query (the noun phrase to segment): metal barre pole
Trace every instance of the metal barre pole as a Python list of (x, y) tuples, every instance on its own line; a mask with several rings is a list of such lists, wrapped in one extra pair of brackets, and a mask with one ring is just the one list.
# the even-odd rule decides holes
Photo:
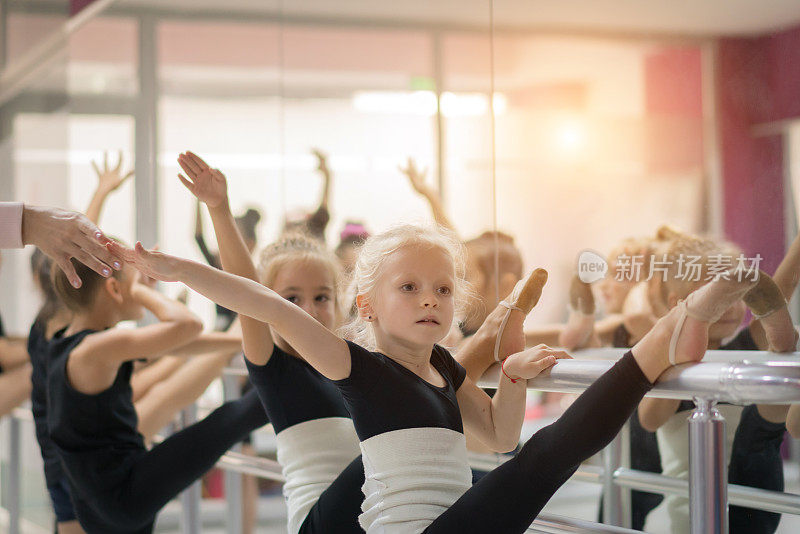
[[(800, 495), (729, 484), (728, 491), (730, 504), (760, 509), (780, 513), (800, 514)], [(618, 468), (614, 474), (614, 483), (622, 487), (655, 493), (680, 495), (689, 498), (689, 480), (625, 468)], [(218, 468), (250, 474), (258, 477), (281, 482), (285, 480), (281, 473), (281, 467), (276, 461), (262, 458), (253, 458), (245, 455), (229, 452), (224, 455), (217, 464)], [(598, 466), (584, 465), (574, 474), (571, 480), (598, 484), (602, 483), (604, 469)], [(472, 461), (470, 466), (482, 469), (492, 469), (504, 463), (494, 456), (484, 461)]]
[(19, 534), (21, 531), (21, 508), (20, 504), (21, 480), (21, 442), (20, 422), (17, 418), (12, 416), (9, 421), (9, 473), (7, 478), (8, 490), (7, 506), (9, 521), (9, 534)]
[(540, 532), (558, 534), (567, 532), (570, 533), (583, 533), (588, 534), (600, 532), (619, 534), (626, 534), (641, 533), (639, 531), (613, 526), (605, 525), (593, 522), (567, 517), (550, 514), (541, 513), (533, 523), (530, 529), (536, 532)]
[(258, 477), (281, 482), (285, 482), (281, 467), (276, 461), (263, 458), (256, 458), (239, 453), (232, 452), (228, 452), (217, 462), (216, 467), (222, 469), (234, 471), (239, 473), (248, 474)]
[[(796, 360), (791, 360), (788, 356), (756, 351), (728, 351), (727, 360), (723, 361), (726, 351), (708, 351), (709, 360), (694, 364), (684, 364), (671, 368), (664, 372), (647, 396), (651, 397), (690, 400), (698, 396), (705, 398), (734, 403), (772, 403), (776, 404), (800, 402), (800, 353), (796, 353)], [(613, 360), (560, 360), (554, 367), (527, 381), (529, 389), (570, 393), (581, 393), (614, 364)], [(479, 382), (481, 386), (496, 387), (501, 371), (496, 364), (487, 371)], [(590, 353), (616, 351), (621, 353), (621, 349), (592, 349)], [(741, 353), (732, 357), (731, 352)]]
[[(800, 515), (800, 495), (732, 484), (728, 484), (728, 498), (729, 504), (754, 508), (779, 513), (786, 513)], [(689, 498), (688, 480), (652, 473), (622, 468), (617, 470), (614, 477), (616, 484), (632, 489), (656, 493), (678, 495)], [(594, 470), (599, 469), (590, 465), (575, 473), (580, 480), (591, 482), (598, 482), (599, 476), (593, 471), (583, 472), (590, 468)]]
[(622, 499), (622, 488), (614, 484), (613, 475), (617, 468), (621, 467), (622, 455), (622, 434), (620, 431), (617, 435), (602, 452), (602, 456), (604, 469), (602, 477), (603, 491), (603, 522), (610, 525), (622, 526), (623, 522)]
[[(729, 351), (709, 350), (702, 362), (695, 364), (684, 364), (668, 369), (648, 394), (649, 397), (691, 400), (696, 396), (733, 403), (800, 403), (800, 353), (778, 354), (762, 351)], [(614, 364), (616, 360), (624, 354), (625, 349), (589, 349), (575, 352), (576, 360), (561, 360), (551, 369), (528, 381), (528, 388), (532, 390), (572, 393), (581, 393)], [(496, 387), (500, 376), (499, 366), (495, 364), (484, 375), (478, 383), (484, 387)], [(246, 371), (228, 368), (224, 374), (246, 375)], [(584, 359), (590, 356), (603, 358), (599, 360)]]
[(695, 402), (696, 407), (689, 418), (689, 489), (690, 511), (690, 530), (692, 534), (728, 534), (727, 469), (725, 445), (725, 420), (716, 408), (716, 402), (705, 399), (697, 398)]

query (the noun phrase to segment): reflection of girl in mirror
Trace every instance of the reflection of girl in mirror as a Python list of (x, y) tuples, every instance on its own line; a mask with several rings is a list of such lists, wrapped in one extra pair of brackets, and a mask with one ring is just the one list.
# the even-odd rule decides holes
[[(570, 285), (569, 302), (569, 317), (559, 337), (559, 344), (569, 350), (587, 347), (609, 346), (630, 347), (648, 331), (652, 328), (656, 320), (648, 295), (649, 285), (644, 281), (648, 276), (651, 258), (660, 257), (659, 248), (662, 248), (682, 233), (665, 224), (659, 228), (654, 236), (626, 238), (610, 252), (607, 259), (608, 273), (597, 285), (605, 315), (602, 319), (595, 321), (595, 301), (591, 286), (574, 275)], [(628, 271), (619, 271), (625, 261), (629, 262)], [(619, 272), (624, 272), (625, 276), (619, 276)], [(631, 267), (635, 262), (639, 267)]]
[[(495, 309), (502, 297), (509, 294), (523, 276), (523, 264), (521, 254), (511, 235), (497, 231), (487, 231), (477, 237), (464, 242), (466, 255), (465, 277), (472, 291), (465, 309), (463, 321), (459, 323), (460, 334), (465, 338), (472, 336), (485, 321), (491, 310)], [(420, 169), (412, 158), (408, 158), (406, 165), (398, 167), (399, 172), (406, 176), (412, 189), (428, 201), (435, 223), (459, 235), (459, 233), (446, 214), (443, 203), (437, 191), (426, 182), (427, 168)], [(454, 332), (447, 339), (447, 344), (454, 345), (458, 343), (458, 333)], [(541, 336), (537, 336), (536, 343), (555, 343), (555, 336), (540, 340)]]
[(305, 233), (315, 239), (325, 242), (325, 232), (330, 219), (329, 205), (332, 177), (328, 162), (327, 155), (319, 149), (312, 149), (312, 153), (317, 161), (317, 169), (323, 178), (319, 204), (313, 212), (298, 211), (286, 215), (282, 234), (289, 233)]
[[(262, 215), (256, 208), (248, 208), (244, 214), (235, 218), (235, 223), (244, 240), (249, 253), (253, 253), (257, 245), (257, 227)], [(219, 254), (211, 251), (205, 242), (202, 215), (199, 202), (197, 202), (195, 220), (195, 240), (203, 256), (210, 266), (221, 268)], [(235, 321), (236, 314), (216, 304), (216, 317), (215, 330), (224, 331), (228, 330)]]
[[(792, 292), (796, 283), (790, 281), (787, 266), (798, 262), (791, 250), (772, 279), (764, 272), (759, 273), (758, 282), (746, 295), (743, 303), (733, 306), (710, 327), (708, 348), (726, 350), (766, 350), (781, 352), (795, 350), (796, 335), (783, 295), (784, 290)], [(751, 405), (745, 407), (722, 404), (718, 408), (727, 421), (728, 479), (730, 483), (783, 492), (783, 472), (779, 449), (786, 429), (784, 424), (789, 406)], [(665, 282), (654, 278), (655, 290), (649, 291), (653, 310), (669, 310), (677, 306), (686, 295), (707, 283), (714, 258), (733, 258), (734, 265), (740, 252), (735, 246), (682, 233), (664, 249), (670, 262)], [(686, 477), (688, 472), (688, 452), (686, 438), (686, 416), (695, 406), (688, 401), (649, 398), (642, 401), (638, 411), (641, 424), (648, 431), (657, 431), (658, 443), (664, 474)], [(781, 514), (730, 506), (729, 523), (732, 532), (775, 532)], [(672, 532), (689, 532), (688, 499), (669, 496), (665, 500), (672, 522)], [(677, 271), (678, 257), (699, 256), (702, 269), (698, 281), (686, 280)], [(746, 329), (736, 332), (745, 316), (745, 304), (753, 312), (754, 320)]]
[[(342, 340), (300, 308), (256, 282), (166, 254), (112, 245), (113, 252), (145, 273), (162, 280), (180, 280), (211, 299), (259, 321), (265, 321), (317, 371), (334, 382), (343, 395), (359, 437), (365, 474), (360, 525), (368, 532), (524, 532), (555, 491), (571, 476), (580, 463), (610, 442), (660, 374), (672, 364), (701, 360), (707, 344), (708, 328), (753, 285), (749, 280), (720, 280), (707, 285), (662, 319), (637, 345), (581, 395), (557, 422), (536, 433), (513, 458), (487, 475), (472, 487), (463, 431), (465, 426), (496, 452), (515, 449), (525, 412), (526, 382), (568, 355), (543, 345), (504, 357), (497, 395), (490, 399), (438, 342), (448, 334), (465, 292), (460, 245), (452, 234), (404, 225), (369, 238), (362, 249), (354, 272), (359, 316), (348, 331), (356, 343)], [(669, 351), (670, 337), (676, 340)]]

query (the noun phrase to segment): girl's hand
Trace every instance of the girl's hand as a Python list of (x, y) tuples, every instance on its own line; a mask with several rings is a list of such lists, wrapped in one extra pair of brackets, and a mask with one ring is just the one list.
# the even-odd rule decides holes
[(178, 177), (191, 193), (210, 208), (216, 208), (227, 201), (227, 183), (224, 174), (216, 169), (212, 169), (198, 156), (189, 151), (178, 156), (178, 162), (189, 178), (185, 177), (179, 173)]
[(315, 148), (311, 152), (317, 159), (317, 170), (326, 175), (329, 173), (329, 170), (327, 162), (327, 155), (319, 149)]
[(412, 158), (408, 158), (406, 167), (398, 166), (398, 170), (406, 176), (414, 190), (421, 194), (425, 195), (428, 191), (428, 187), (424, 180), (427, 173), (427, 169), (417, 169), (414, 161)]
[(503, 365), (503, 369), (507, 375), (514, 379), (520, 378), (524, 379), (528, 379), (536, 377), (543, 371), (551, 367), (560, 359), (571, 359), (572, 357), (564, 351), (555, 350), (545, 345), (537, 345), (535, 347), (513, 354), (506, 359)]
[(106, 246), (109, 252), (113, 255), (130, 264), (147, 277), (166, 282), (177, 281), (177, 269), (178, 263), (177, 258), (160, 252), (146, 250), (142, 245), (140, 241), (136, 243), (135, 249), (132, 249), (112, 240)]
[(119, 150), (118, 163), (113, 169), (108, 166), (108, 152), (104, 150), (103, 165), (102, 171), (94, 160), (91, 162), (98, 178), (98, 183), (97, 190), (105, 194), (109, 194), (118, 188), (135, 173), (133, 169), (124, 175), (120, 172), (123, 160), (122, 150)]

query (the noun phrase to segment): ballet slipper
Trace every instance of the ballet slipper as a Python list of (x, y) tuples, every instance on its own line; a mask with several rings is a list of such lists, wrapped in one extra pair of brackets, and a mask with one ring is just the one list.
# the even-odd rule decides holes
[(520, 280), (515, 286), (510, 295), (500, 302), (499, 305), (507, 308), (498, 330), (495, 341), (494, 352), (494, 360), (501, 363), (500, 353), (500, 349), (504, 331), (510, 317), (512, 311), (518, 311), (522, 313), (524, 317), (528, 315), (538, 302), (548, 277), (547, 271), (541, 268), (537, 268), (531, 272), (528, 276)]
[(745, 303), (751, 311), (756, 319), (763, 319), (782, 308), (786, 307), (786, 301), (781, 291), (770, 276), (759, 269), (758, 281), (755, 286), (751, 288), (743, 298)]
[(797, 334), (792, 323), (785, 298), (781, 291), (772, 278), (766, 272), (760, 271), (758, 281), (742, 299), (751, 311), (755, 319), (760, 321), (768, 340), (770, 350), (774, 352), (786, 352), (794, 350), (797, 339)]
[[(719, 320), (730, 307), (745, 296), (755, 286), (755, 280), (743, 278), (739, 282), (737, 271), (730, 271), (727, 275), (728, 279), (720, 278), (705, 285), (690, 294), (687, 298), (680, 301), (677, 306), (680, 310), (677, 322), (670, 337), (668, 357), (669, 362), (672, 366), (689, 361), (697, 361), (696, 354), (690, 354), (687, 359), (678, 361), (676, 350), (683, 326), (688, 317), (707, 323), (706, 327)], [(698, 356), (702, 359), (703, 350)], [(688, 351), (692, 353), (697, 351)]]
[(669, 367), (684, 363), (701, 361), (708, 347), (708, 332), (710, 324), (719, 320), (731, 306), (743, 297), (755, 284), (755, 280), (739, 279), (734, 274), (730, 279), (720, 278), (701, 287), (682, 300), (665, 316), (658, 320), (657, 324), (630, 350), (647, 379), (653, 383)]
[(569, 294), (570, 298), (570, 304), (571, 310), (586, 315), (594, 315), (595, 311), (595, 306), (594, 297), (590, 285), (582, 281), (576, 274), (571, 281)]
[(569, 296), (569, 306), (570, 312), (567, 324), (559, 337), (559, 344), (568, 349), (584, 347), (589, 341), (594, 331), (594, 318), (595, 306), (594, 297), (590, 285), (584, 282), (577, 275), (571, 280)]

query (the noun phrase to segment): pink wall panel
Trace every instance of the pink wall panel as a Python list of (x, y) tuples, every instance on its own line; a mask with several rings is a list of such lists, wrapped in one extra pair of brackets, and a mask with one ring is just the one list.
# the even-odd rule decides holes
[(785, 250), (783, 171), (784, 167), (782, 136), (756, 136), (753, 131), (754, 126), (772, 121), (799, 118), (800, 111), (800, 27), (755, 39), (724, 39), (720, 41), (717, 63), (717, 96), (724, 194), (724, 226), (727, 237), (741, 245), (748, 254), (761, 253), (765, 258), (764, 268), (771, 273), (776, 268)]

